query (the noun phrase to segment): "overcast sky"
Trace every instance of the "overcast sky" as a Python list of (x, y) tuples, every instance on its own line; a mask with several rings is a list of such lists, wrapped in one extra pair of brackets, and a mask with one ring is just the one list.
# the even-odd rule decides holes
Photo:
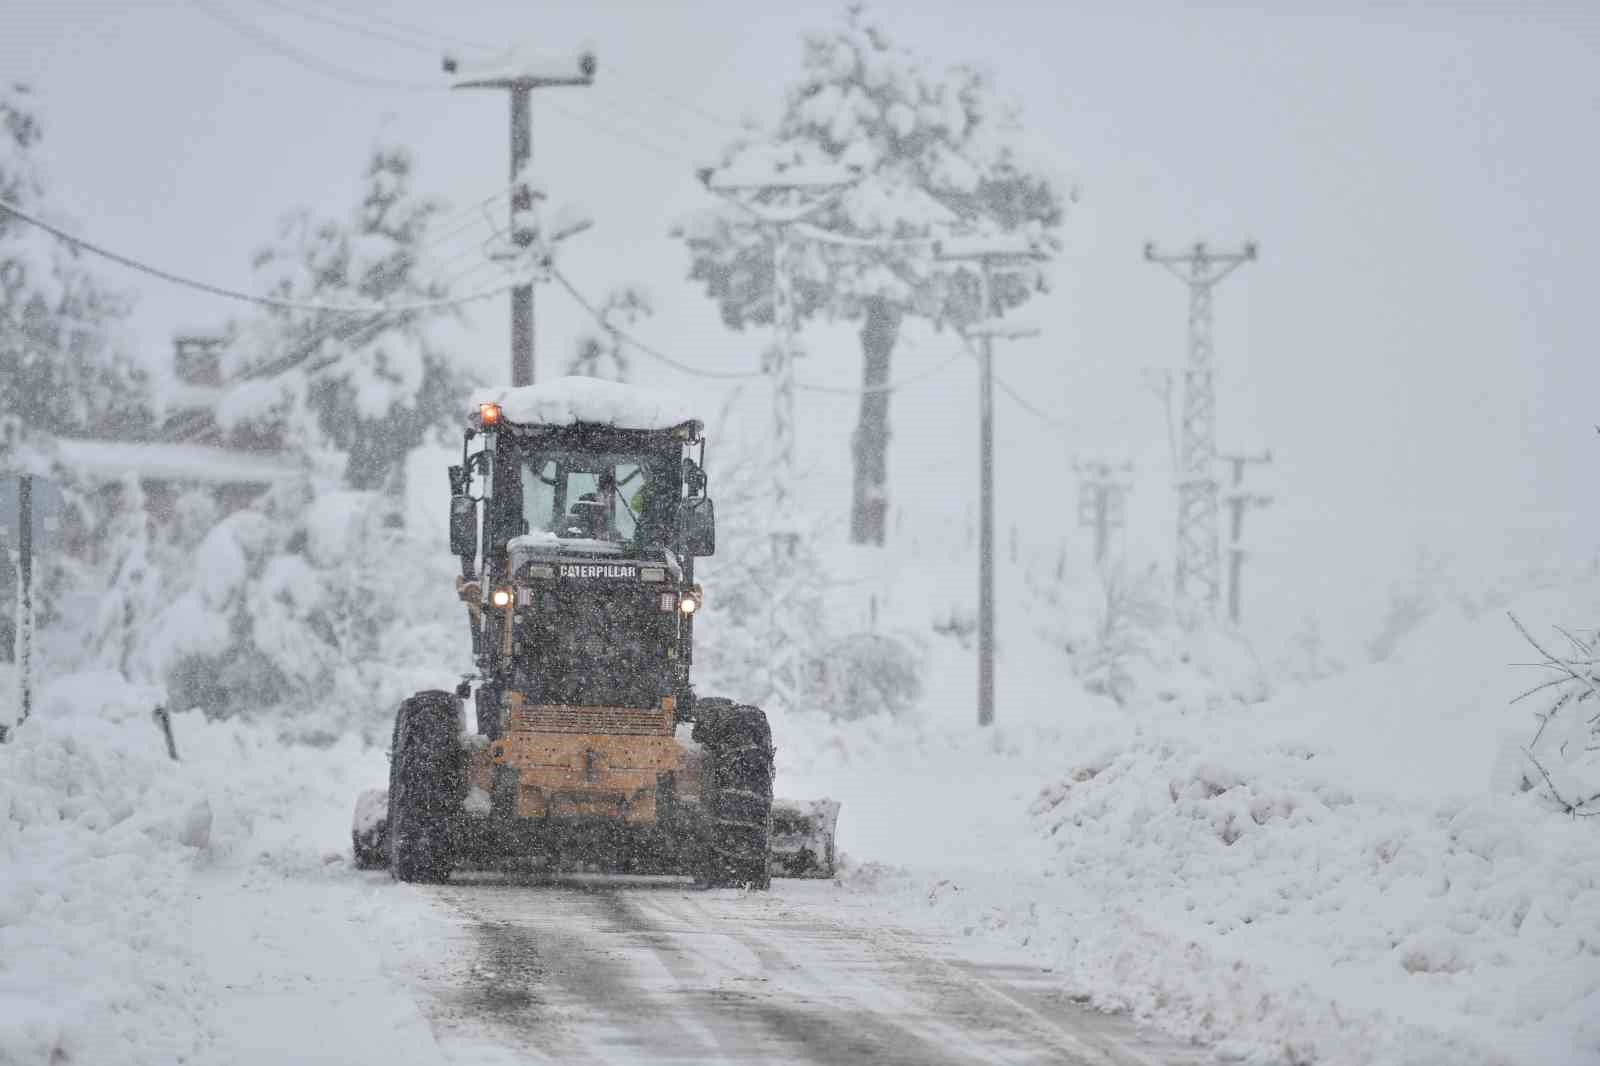
[[(1264, 619), (1291, 618), (1315, 594), (1332, 606), (1404, 572), (1419, 548), (1582, 558), (1593, 553), (1599, 380), (1593, 349), (1600, 225), (1595, 212), (1600, 18), (1579, 4), (1528, 4), (996, 4), (875, 4), (903, 41), (936, 61), (979, 64), (1021, 103), (1031, 147), (1082, 193), (1065, 226), (1053, 293), (1037, 302), (1040, 339), (1006, 345), (998, 362), (1006, 379), (1062, 421), (1051, 428), (1001, 399), (1001, 517), (1049, 540), (1074, 490), (1069, 459), (1104, 451), (1135, 456), (1143, 472), (1134, 512), (1136, 550), (1170, 555), (1171, 518), (1159, 404), (1143, 384), (1147, 368), (1182, 364), (1186, 291), (1140, 257), (1142, 244), (1260, 241), (1261, 259), (1225, 282), (1216, 300), (1222, 446), (1270, 447), (1278, 462), (1260, 481), (1279, 503), (1252, 521)], [(687, 258), (667, 230), (705, 199), (693, 176), (748, 117), (770, 123), (800, 59), (800, 34), (838, 19), (838, 5), (391, 2), (240, 0), (127, 4), (6, 0), (0, 68), (34, 87), (45, 123), (50, 201), (87, 236), (185, 274), (250, 289), (249, 257), (294, 205), (345, 215), (372, 146), (400, 141), (417, 152), (420, 186), (459, 208), (501, 190), (507, 177), (504, 95), (436, 91), (443, 40), (534, 43), (558, 52), (594, 45), (601, 69), (593, 90), (556, 90), (536, 98), (535, 161), (555, 200), (581, 204), (598, 223), (569, 247), (566, 270), (594, 296), (620, 281), (645, 284), (659, 310), (639, 331), (679, 357), (712, 366), (754, 366), (761, 340), (724, 333), (706, 299), (682, 280)], [(963, 514), (972, 500), (973, 368), (967, 363), (894, 398), (894, 464), (927, 513)], [(176, 326), (220, 322), (231, 306), (105, 269), (136, 298), (137, 343), (159, 352)], [(844, 508), (851, 401), (807, 396), (804, 438), (822, 476), (821, 503)], [(854, 334), (844, 328), (811, 330), (805, 378), (849, 384), (860, 374)], [(505, 306), (474, 306), (460, 355), (488, 378), (505, 365)], [(556, 289), (540, 290), (541, 374), (566, 354), (581, 317)], [(951, 338), (914, 333), (898, 356), (907, 374), (952, 350)], [(449, 275), (470, 264), (477, 228), (434, 249)], [(436, 30), (440, 48), (402, 46), (381, 18)], [(358, 84), (309, 69), (307, 62), (420, 88)], [(669, 371), (641, 363), (642, 379), (683, 386)], [(306, 10), (367, 27), (359, 34), (303, 14)], [(766, 395), (757, 384), (744, 402), (759, 417)]]

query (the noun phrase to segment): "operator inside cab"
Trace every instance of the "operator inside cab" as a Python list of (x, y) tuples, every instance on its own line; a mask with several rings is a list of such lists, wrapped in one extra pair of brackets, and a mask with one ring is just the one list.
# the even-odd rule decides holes
[[(608, 467), (600, 472), (596, 490), (582, 493), (569, 507), (564, 526), (564, 536), (577, 537), (614, 542), (627, 539), (617, 525), (619, 486), (615, 467)], [(642, 467), (638, 467), (629, 475), (631, 480), (636, 478), (642, 482), (627, 503), (627, 511), (635, 530), (649, 500), (649, 480)]]
[(610, 541), (621, 540), (613, 520), (616, 494), (616, 478), (614, 468), (606, 468), (600, 475), (597, 491), (584, 492), (569, 508), (565, 536)]

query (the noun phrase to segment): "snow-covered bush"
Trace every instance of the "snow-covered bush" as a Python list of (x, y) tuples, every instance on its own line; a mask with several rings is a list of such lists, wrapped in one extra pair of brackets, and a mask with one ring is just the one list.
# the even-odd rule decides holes
[[(697, 574), (707, 589), (707, 611), (697, 619), (695, 681), (698, 692), (761, 704), (780, 710), (817, 711), (842, 720), (900, 712), (915, 704), (921, 692), (918, 647), (908, 638), (893, 632), (839, 632), (824, 605), (830, 573), (820, 522), (794, 540), (794, 553), (784, 566), (777, 565), (774, 537), (780, 523), (772, 512), (766, 449), (745, 447), (732, 440), (722, 442), (721, 452), (731, 458), (717, 467), (710, 489), (718, 504), (718, 552), (698, 565)], [(777, 708), (775, 669), (778, 640), (788, 644), (795, 673), (791, 687), (798, 701), (793, 708)]]
[(842, 635), (809, 648), (804, 667), (805, 708), (818, 710), (837, 720), (850, 720), (882, 714), (898, 715), (914, 707), (922, 695), (921, 660), (914, 646), (906, 639), (882, 633), (867, 632)]
[(327, 491), (317, 494), (305, 483), (277, 487), (248, 509), (230, 514), (210, 529), (187, 556), (164, 569), (158, 610), (131, 630), (128, 675), (167, 686), (176, 708), (200, 707), (215, 716), (269, 712), (287, 715), (286, 723), (298, 736), (321, 741), (347, 732), (380, 737), (396, 702), (415, 688), (437, 687), (451, 679), (427, 673), (428, 665), (448, 661), (464, 641), (465, 628), (453, 591), (448, 559), (435, 543), (421, 541), (388, 522), (387, 498), (379, 492)]
[(1099, 577), (1102, 600), (1099, 622), (1091, 640), (1078, 659), (1079, 676), (1088, 690), (1110, 698), (1120, 705), (1125, 705), (1133, 695), (1136, 687), (1135, 670), (1150, 663), (1157, 632), (1167, 623), (1169, 614), (1166, 594), (1159, 575), (1153, 566), (1135, 571), (1120, 565), (1103, 569)]
[(1302, 683), (1323, 680), (1341, 673), (1347, 668), (1346, 663), (1329, 649), (1319, 620), (1313, 613), (1306, 613), (1299, 627), (1288, 636), (1286, 644), (1273, 663), (1273, 675), (1289, 682)]
[(1534, 713), (1538, 723), (1531, 739), (1522, 750), (1526, 764), (1521, 772), (1520, 788), (1535, 790), (1549, 805), (1565, 814), (1584, 817), (1600, 816), (1600, 630), (1573, 631), (1557, 626), (1554, 641), (1535, 638), (1513, 614), (1513, 622), (1539, 656), (1545, 672), (1539, 683), (1512, 702), (1538, 697), (1542, 708)]

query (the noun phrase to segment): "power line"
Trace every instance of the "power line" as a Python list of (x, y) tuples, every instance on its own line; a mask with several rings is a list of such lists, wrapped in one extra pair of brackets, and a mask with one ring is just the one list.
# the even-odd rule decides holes
[[(691, 366), (641, 342), (623, 330), (606, 321), (597, 307), (580, 293), (560, 271), (554, 271), (552, 276), (601, 327), (647, 355), (684, 373), (709, 378), (746, 379), (764, 376), (761, 372), (736, 372), (708, 370)], [(962, 349), (931, 367), (895, 382), (860, 389), (798, 382), (795, 387), (800, 390), (828, 395), (858, 396), (864, 393), (893, 392), (924, 381), (940, 373), (970, 353)]]
[[(333, 337), (341, 341), (356, 342), (386, 323), (398, 312), (382, 311), (361, 322), (336, 318), (326, 323), (301, 340), (295, 350), (268, 363), (256, 364), (222, 382), (224, 388), (277, 374), (295, 367), (312, 356), (326, 339)], [(210, 428), (202, 413), (188, 429), (169, 436), (168, 440), (181, 443), (192, 440)], [(460, 271), (441, 284), (447, 290), (469, 275), (492, 263), (482, 261)], [(317, 373), (337, 363), (352, 352), (348, 350), (336, 354), (308, 368), (307, 374)], [(439, 265), (457, 261), (463, 256), (459, 253)]]
[(933, 377), (971, 353), (964, 349), (951, 355), (934, 366), (898, 381), (860, 388), (839, 387), (797, 382), (796, 388), (802, 391), (843, 396), (859, 396), (864, 394), (891, 393)]
[(133, 257), (116, 252), (67, 232), (25, 211), (8, 201), (0, 200), (0, 210), (45, 231), (63, 242), (157, 279), (219, 297), (280, 310), (358, 314), (412, 312), (439, 310), (500, 295), (512, 286), (508, 284), (462, 296), (394, 305), (334, 305), (277, 299), (214, 285), (158, 268)]
[[(448, 85), (373, 76), (318, 57), (202, 0), (190, 0), (193, 4), (242, 35), (308, 69), (347, 84), (406, 93), (447, 93)], [(549, 107), (557, 114), (621, 143), (643, 149), (667, 161), (695, 165), (699, 162), (686, 154), (673, 151), (594, 115), (583, 113), (551, 101)], [(261, 0), (279, 6), (284, 6), (277, 0)]]
[(435, 46), (419, 43), (414, 37), (408, 38), (386, 32), (353, 20), (284, 2), (284, 0), (257, 0), (269, 7), (376, 40), (437, 56), (438, 50)]
[(270, 50), (277, 53), (310, 70), (347, 83), (396, 91), (417, 92), (445, 92), (445, 86), (375, 76), (351, 70), (306, 52), (274, 35), (261, 30), (252, 24), (204, 0), (190, 0), (196, 7), (241, 35)]
[(1063, 430), (1067, 428), (1067, 424), (1043, 411), (1025, 399), (1021, 392), (996, 375), (994, 380), (997, 387), (1020, 407), (1052, 427)]
[(763, 376), (759, 371), (740, 372), (709, 370), (684, 363), (639, 340), (624, 330), (607, 321), (597, 307), (583, 295), (561, 271), (553, 269), (551, 276), (595, 321), (599, 326), (647, 356), (689, 375), (713, 379), (748, 379)]
[(664, 147), (592, 114), (587, 114), (555, 101), (545, 101), (552, 111), (570, 120), (619, 142), (643, 149), (669, 162), (689, 164), (692, 168), (699, 162), (688, 155)]
[[(651, 98), (670, 104), (705, 121), (710, 124), (742, 133), (749, 132), (744, 124), (717, 114), (689, 101), (671, 94), (660, 92), (653, 87), (648, 87)], [(611, 71), (608, 76), (617, 78), (625, 82), (632, 80), (627, 75)]]
[(421, 40), (437, 44), (441, 42), (487, 52), (499, 52), (504, 50), (503, 46), (468, 40), (427, 29), (386, 16), (379, 15), (353, 8), (346, 5), (320, 0), (322, 6), (353, 15), (370, 22), (387, 26), (392, 29), (407, 33)]
[[(1034, 416), (1053, 428), (1064, 430), (1069, 428), (1066, 422), (1047, 413), (1026, 399), (1023, 393), (997, 374), (993, 374), (992, 379), (996, 387), (1026, 412)], [(968, 348), (959, 353), (977, 360), (979, 356)]]

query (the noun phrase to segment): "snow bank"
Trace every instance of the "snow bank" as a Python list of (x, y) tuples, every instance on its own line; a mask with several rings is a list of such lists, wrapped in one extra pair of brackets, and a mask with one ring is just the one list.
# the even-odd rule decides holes
[(627, 429), (668, 429), (698, 418), (695, 409), (687, 399), (666, 391), (639, 387), (595, 378), (565, 377), (529, 386), (480, 390), (473, 397), (469, 415), (476, 417), (479, 403), (499, 403), (506, 421), (542, 425), (566, 425), (580, 422), (606, 425)]
[(1600, 851), (1592, 826), (1554, 819), (1528, 796), (1489, 796), (1428, 802), (1345, 786), (1349, 776), (1324, 765), (1314, 750), (1267, 744), (1222, 746), (1195, 729), (1136, 739), (1081, 764), (1036, 802), (1037, 824), (1057, 849), (1051, 865), (1062, 886), (1044, 898), (1073, 917), (1040, 922), (1059, 968), (1103, 1004), (1159, 1014), (1185, 1032), (1254, 1056), (1280, 1053), (1317, 1062), (1579, 1062), (1600, 1057)]
[[(1508, 756), (1533, 733), (1532, 715), (1506, 702), (1531, 682), (1510, 664), (1528, 660), (1527, 648), (1502, 611), (1443, 611), (1416, 628), (1387, 662), (1251, 703), (1198, 691), (1119, 710), (1070, 692), (1026, 694), (1017, 671), (1002, 671), (1001, 725), (986, 734), (933, 721), (865, 722), (821, 729), (785, 718), (776, 723), (780, 792), (841, 798), (840, 845), (854, 864), (839, 886), (845, 902), (930, 934), (955, 937), (954, 950), (1006, 952), (1057, 973), (1067, 993), (1140, 1016), (1238, 1061), (1340, 1064), (1600, 1063), (1600, 825), (1556, 815), (1503, 772)], [(1590, 581), (1523, 595), (1511, 607), (1528, 622), (1589, 624), (1600, 584)], [(928, 686), (966, 712), (969, 679), (951, 675)], [(1006, 701), (1006, 687), (1030, 708)]]
[(178, 947), (183, 938), (182, 884), (186, 870), (209, 847), (211, 813), (205, 793), (174, 771), (150, 715), (161, 693), (128, 687), (112, 675), (86, 677), (44, 692), (36, 713), (0, 754), (0, 936), (0, 1062), (169, 1062), (192, 1059), (200, 1049), (199, 979), (191, 958)]
[[(0, 1064), (306, 1061), (325, 1051), (328, 1061), (418, 1061), (416, 1049), (432, 1043), (404, 992), (389, 993), (380, 972), (418, 946), (396, 926), (426, 921), (427, 901), (390, 893), (387, 875), (352, 876), (348, 856), (350, 810), (360, 786), (383, 783), (384, 754), (346, 741), (323, 750), (281, 743), (270, 728), (206, 721), (197, 713), (172, 716), (180, 762), (171, 761), (151, 713), (163, 693), (129, 685), (116, 674), (84, 674), (45, 687), (32, 717), (0, 751)], [(341, 1014), (319, 1032), (302, 1032), (310, 997)], [(264, 1022), (283, 1012), (281, 1029)]]

